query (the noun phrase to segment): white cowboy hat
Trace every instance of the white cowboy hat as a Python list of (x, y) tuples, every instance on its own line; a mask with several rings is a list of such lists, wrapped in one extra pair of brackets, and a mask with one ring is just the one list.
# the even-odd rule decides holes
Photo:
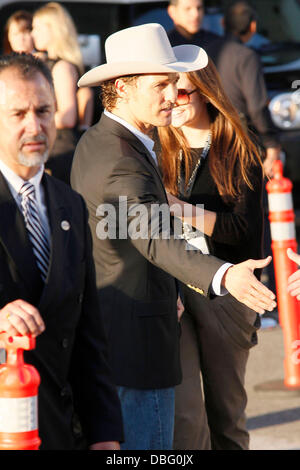
[(92, 69), (83, 75), (78, 82), (78, 87), (91, 86), (98, 86), (102, 82), (110, 79), (133, 74), (146, 74), (194, 71), (205, 67), (209, 61), (206, 52), (200, 47), (193, 45), (185, 45), (177, 46), (172, 48), (165, 30), (160, 24), (151, 23), (121, 30), (109, 36), (105, 43), (105, 48), (107, 63), (96, 67)]

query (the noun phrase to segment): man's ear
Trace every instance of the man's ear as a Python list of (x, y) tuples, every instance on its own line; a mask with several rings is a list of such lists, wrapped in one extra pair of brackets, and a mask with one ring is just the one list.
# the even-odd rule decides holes
[(124, 98), (126, 95), (126, 83), (121, 79), (123, 78), (117, 78), (115, 81), (115, 86), (117, 93), (120, 98)]
[(173, 5), (169, 5), (167, 8), (167, 12), (170, 17), (174, 23), (174, 15), (175, 17), (174, 12), (175, 6)]
[(257, 32), (257, 24), (256, 20), (252, 20), (254, 21), (251, 21), (249, 28), (250, 33), (253, 35)]

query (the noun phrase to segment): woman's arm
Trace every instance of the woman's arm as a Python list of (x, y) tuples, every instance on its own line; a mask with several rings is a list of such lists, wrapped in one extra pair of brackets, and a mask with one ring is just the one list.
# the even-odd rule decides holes
[(61, 60), (55, 64), (52, 70), (53, 79), (57, 105), (57, 110), (55, 114), (56, 129), (71, 128), (76, 127), (77, 119), (77, 96), (76, 98), (78, 74), (74, 65), (64, 60)]
[[(257, 222), (262, 216), (262, 204), (261, 199), (263, 179), (261, 167), (256, 167), (251, 170), (250, 180), (253, 186), (254, 190), (250, 189), (245, 183), (241, 196), (235, 198), (231, 205), (230, 211), (224, 212), (213, 212), (187, 203), (178, 199), (173, 196), (168, 194), (169, 203), (174, 206), (170, 211), (175, 215), (212, 238), (215, 242), (228, 244), (233, 246), (239, 244), (246, 243), (251, 239), (257, 235)], [(201, 202), (199, 199), (199, 206)]]
[(175, 216), (179, 217), (184, 222), (185, 222), (209, 236), (211, 236), (213, 232), (217, 216), (215, 212), (204, 209), (180, 200), (171, 194), (167, 193), (171, 213)]

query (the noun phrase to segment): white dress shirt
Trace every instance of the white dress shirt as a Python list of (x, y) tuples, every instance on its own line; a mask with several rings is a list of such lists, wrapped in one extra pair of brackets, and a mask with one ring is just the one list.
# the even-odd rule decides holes
[(108, 117), (118, 122), (125, 127), (131, 132), (142, 142), (153, 158), (156, 164), (157, 164), (157, 158), (155, 153), (153, 150), (154, 145), (154, 141), (147, 135), (143, 133), (123, 119), (106, 110), (104, 110), (104, 114)]
[[(44, 165), (42, 165), (39, 170), (32, 178), (27, 181), (34, 185), (37, 204), (38, 211), (41, 223), (45, 232), (47, 238), (50, 244), (51, 239), (49, 222), (47, 208), (45, 201), (45, 196), (44, 189), (41, 183), (41, 181), (44, 171)], [(7, 183), (11, 193), (15, 200), (21, 212), (22, 212), (21, 201), (21, 197), (19, 193), (22, 186), (26, 181), (19, 176), (11, 169), (0, 159), (0, 170), (4, 177)]]
[[(108, 117), (118, 122), (129, 130), (142, 142), (153, 157), (153, 159), (157, 165), (157, 158), (155, 153), (153, 150), (154, 145), (154, 141), (145, 134), (140, 131), (123, 119), (116, 115), (110, 112), (105, 109), (104, 114)], [(228, 292), (221, 284), (224, 275), (227, 270), (233, 264), (229, 263), (224, 263), (218, 270), (215, 274), (212, 283), (212, 289), (215, 295), (220, 296), (226, 295)]]

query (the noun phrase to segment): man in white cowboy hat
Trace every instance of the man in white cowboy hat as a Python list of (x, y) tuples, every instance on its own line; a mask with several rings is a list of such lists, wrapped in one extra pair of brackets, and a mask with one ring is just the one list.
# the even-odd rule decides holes
[(257, 313), (275, 308), (274, 295), (259, 282), (253, 274), (254, 269), (264, 267), (270, 260), (249, 261), (233, 266), (198, 251), (187, 250), (186, 241), (174, 236), (172, 229), (166, 235), (163, 221), (152, 216), (156, 207), (168, 204), (157, 164), (150, 133), (154, 126), (170, 125), (172, 108), (176, 101), (178, 72), (196, 70), (206, 66), (208, 58), (204, 50), (194, 45), (171, 47), (164, 28), (157, 24), (149, 24), (126, 29), (113, 34), (106, 41), (107, 63), (90, 70), (79, 80), (79, 86), (101, 86), (104, 112), (99, 122), (85, 133), (77, 147), (72, 168), (71, 183), (83, 196), (87, 202), (93, 239), (98, 291), (105, 319), (110, 349), (110, 359), (121, 402), (125, 429), (125, 442), (122, 449), (172, 449), (174, 413), (174, 386), (181, 381), (179, 358), (179, 325), (177, 317), (177, 278), (205, 296), (220, 295), (222, 287), (228, 290), (233, 296), (253, 309), (253, 323)]

